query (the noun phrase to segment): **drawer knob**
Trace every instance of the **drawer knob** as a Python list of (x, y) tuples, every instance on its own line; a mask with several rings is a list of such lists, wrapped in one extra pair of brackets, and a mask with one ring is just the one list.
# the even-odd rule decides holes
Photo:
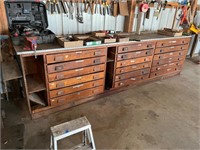
[(123, 73), (124, 71), (125, 70), (121, 69), (120, 72)]
[(56, 66), (55, 69), (57, 71), (63, 70), (63, 66)]
[(148, 48), (152, 47), (152, 44), (148, 44), (147, 47)]
[(146, 55), (149, 55), (150, 53), (150, 51), (148, 51), (147, 50)]
[(121, 50), (123, 51), (127, 51), (128, 49), (128, 47), (125, 47)]
[(101, 62), (100, 59), (97, 59), (92, 62), (94, 63), (97, 64), (95, 63), (100, 63)]
[(142, 71), (141, 74), (145, 74), (145, 71)]
[(121, 82), (120, 81), (119, 86), (125, 85)]
[(160, 68), (156, 68), (156, 70), (160, 70)]
[(160, 50), (160, 52), (163, 52), (163, 50)]
[(64, 91), (59, 91), (58, 90), (57, 95), (63, 95), (64, 93)]
[(141, 77), (141, 81), (142, 80), (145, 78)]
[(181, 51), (179, 54), (180, 55), (182, 55)]

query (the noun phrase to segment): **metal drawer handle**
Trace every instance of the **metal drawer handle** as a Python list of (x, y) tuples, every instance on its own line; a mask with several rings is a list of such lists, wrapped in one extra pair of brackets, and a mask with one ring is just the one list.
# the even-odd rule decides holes
[(131, 80), (136, 80), (136, 78), (131, 78)]
[(145, 71), (141, 71), (141, 74), (145, 74)]
[(132, 68), (137, 68), (137, 66), (132, 66)]
[(160, 50), (161, 53), (163, 50)]
[(84, 70), (82, 67), (81, 69), (77, 69), (75, 70), (76, 72)]
[(54, 61), (60, 61), (64, 60), (64, 56), (56, 56), (55, 58), (54, 56)]
[(142, 44), (138, 44), (137, 46), (142, 46)]
[(173, 53), (169, 53), (169, 55), (173, 55)]
[(77, 61), (75, 62), (77, 63), (84, 62), (84, 60), (79, 60)]
[(147, 48), (152, 47), (152, 44), (148, 44), (147, 47)]
[(81, 54), (83, 52), (81, 51), (79, 51), (74, 53), (78, 54)]
[(169, 43), (176, 43), (178, 41), (169, 41)]
[(121, 82), (120, 81), (119, 86), (122, 86), (124, 84)]
[(169, 60), (172, 60), (174, 58), (169, 58)]
[(173, 46), (169, 48), (173, 49), (176, 47)]
[(56, 66), (55, 69), (56, 71), (63, 70), (63, 66)]
[(128, 49), (128, 47), (125, 47), (121, 50), (123, 51), (127, 51)]
[(99, 83), (98, 82), (94, 82), (93, 84), (93, 88), (95, 86), (99, 86)]
[(125, 71), (124, 70), (120, 70), (121, 73)]
[(137, 52), (136, 53), (136, 54), (140, 54), (142, 52), (139, 51)]
[(156, 70), (160, 70), (160, 68), (156, 68)]
[(101, 55), (101, 52), (94, 52), (95, 57), (97, 55)]
[(168, 64), (170, 65), (174, 65), (174, 63), (170, 63), (172, 64)]
[(131, 63), (135, 62), (135, 60), (131, 60)]
[(56, 79), (63, 79), (64, 77), (64, 75), (62, 74), (58, 74), (56, 77)]
[(63, 95), (64, 93), (64, 91), (59, 91), (58, 90), (57, 95)]
[(95, 67), (94, 66), (93, 71), (100, 71), (100, 67)]
[(169, 71), (172, 69), (170, 68), (168, 69), (166, 70)]
[(83, 78), (82, 77), (78, 77), (75, 79), (79, 80)]
[(63, 87), (65, 85), (62, 81), (61, 83), (56, 84), (56, 87)]
[(94, 63), (100, 63), (101, 62), (100, 59), (97, 59), (92, 62)]
[(184, 53), (180, 52), (179, 55), (182, 55)]
[(73, 88), (79, 88), (83, 86), (84, 86), (84, 84), (80, 84), (80, 85), (73, 86)]

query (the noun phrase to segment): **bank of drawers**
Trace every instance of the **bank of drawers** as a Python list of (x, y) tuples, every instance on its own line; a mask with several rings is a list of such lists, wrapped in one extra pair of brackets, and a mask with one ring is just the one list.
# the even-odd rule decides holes
[(155, 42), (141, 42), (143, 43), (127, 45), (123, 46), (119, 46), (118, 49), (116, 65), (115, 64), (116, 67), (114, 79), (114, 86), (115, 88), (123, 86), (140, 82), (149, 78), (150, 70), (154, 52), (155, 44)]
[(188, 48), (188, 44), (190, 40), (189, 38), (184, 38), (180, 39), (175, 39), (171, 40), (159, 41), (157, 42), (154, 56), (152, 65), (150, 77), (152, 78), (175, 72), (180, 71), (182, 70), (182, 66), (184, 62)]
[(67, 53), (63, 53), (46, 55), (47, 67), (47, 77), (49, 82), (48, 85), (49, 95), (49, 99), (50, 105), (60, 105), (64, 103), (71, 102), (84, 98), (90, 97), (101, 93), (104, 91), (105, 71), (106, 59), (107, 49), (92, 49), (80, 51), (76, 51)]

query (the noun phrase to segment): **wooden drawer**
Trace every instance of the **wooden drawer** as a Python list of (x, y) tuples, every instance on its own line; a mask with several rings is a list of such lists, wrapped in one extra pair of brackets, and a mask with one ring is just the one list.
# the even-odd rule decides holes
[(67, 61), (81, 59), (93, 57), (102, 56), (106, 55), (107, 51), (106, 53), (106, 49), (97, 49), (95, 50), (86, 50), (71, 52), (57, 54), (53, 54), (47, 55), (46, 56), (47, 63), (53, 63)]
[(182, 56), (178, 57), (171, 57), (166, 59), (158, 60), (154, 60), (152, 64), (152, 66), (157, 66), (170, 63), (184, 60), (185, 58), (185, 56)]
[(177, 66), (182, 66), (184, 62), (185, 61), (178, 61), (180, 62), (175, 62), (171, 63), (158, 66), (152, 67), (151, 72), (153, 72), (166, 69), (169, 68)]
[(136, 83), (141, 82), (149, 78), (149, 74), (147, 75), (139, 76), (125, 80), (119, 81), (120, 82), (115, 82), (115, 88), (128, 85)]
[(51, 99), (50, 100), (51, 105), (59, 105), (64, 104), (68, 102), (72, 102), (77, 100), (89, 97), (102, 93), (103, 93), (104, 89), (104, 86), (100, 86), (95, 88), (85, 90), (83, 91), (78, 92), (74, 93), (59, 97)]
[(151, 67), (151, 62), (147, 62), (147, 63), (138, 64), (134, 65), (121, 68), (117, 68), (116, 71), (117, 76), (119, 74), (120, 74), (133, 71), (136, 70), (142, 69), (143, 68), (147, 68)]
[(61, 71), (68, 70), (76, 68), (80, 68), (82, 67), (96, 65), (101, 64), (106, 62), (106, 58), (104, 55), (103, 57), (99, 57), (87, 59), (85, 59), (73, 61), (62, 63), (55, 64), (49, 65), (48, 64), (47, 69), (48, 73), (60, 72)]
[(130, 72), (123, 74), (115, 76), (115, 81), (123, 80), (126, 79), (139, 76), (147, 74), (151, 73), (150, 72), (150, 68), (147, 68), (139, 70), (131, 72)]
[(102, 80), (98, 80), (89, 82), (76, 85), (70, 86), (65, 88), (57, 89), (59, 90), (54, 90), (50, 91), (50, 98), (53, 98), (61, 96), (72, 93), (88, 89), (93, 88), (99, 86), (103, 86), (104, 84), (104, 79), (100, 79)]
[(177, 51), (163, 54), (154, 55), (154, 56), (153, 60), (157, 60), (164, 59), (172, 57), (180, 56), (184, 56), (185, 55), (187, 51), (186, 50), (184, 51)]
[(49, 83), (49, 89), (51, 90), (61, 88), (68, 86), (74, 85), (76, 84), (80, 84), (86, 82), (95, 80), (102, 79), (104, 78), (105, 74), (104, 72), (100, 72), (100, 73), (91, 74), (77, 77), (67, 79), (53, 82)]
[(159, 54), (169, 52), (178, 51), (183, 50), (187, 50), (188, 49), (188, 45), (181, 45), (179, 46), (173, 46), (160, 48), (156, 48), (155, 53), (155, 54)]
[(175, 67), (169, 68), (154, 72), (153, 71), (150, 75), (150, 78), (152, 78), (163, 75), (171, 73), (178, 71), (181, 71), (182, 67), (183, 66), (177, 66)]
[(132, 44), (123, 46), (119, 46), (118, 49), (118, 53), (121, 53), (135, 51), (145, 49), (152, 49), (153, 48), (154, 50), (155, 46), (155, 42), (141, 42), (143, 43)]
[(152, 56), (146, 56), (148, 57), (144, 57), (132, 59), (128, 60), (120, 61), (117, 62), (117, 68), (120, 67), (121, 67), (137, 64), (147, 62), (152, 61)]
[(57, 73), (49, 74), (48, 73), (48, 78), (50, 82), (53, 81), (60, 80), (68, 78), (71, 78), (77, 76), (89, 74), (97, 72), (103, 71), (105, 70), (105, 66), (106, 65), (103, 64), (99, 65), (87, 67), (80, 68), (72, 70), (65, 71)]
[(179, 38), (173, 38), (175, 39), (166, 40), (158, 41), (156, 45), (156, 47), (161, 47), (170, 46), (184, 44), (188, 44), (190, 40), (190, 38), (183, 38), (177, 39)]
[(141, 57), (153, 55), (153, 51), (154, 53), (153, 49), (149, 49), (151, 50), (136, 51), (130, 53), (126, 53), (118, 54), (117, 60), (121, 60), (130, 59), (138, 57)]

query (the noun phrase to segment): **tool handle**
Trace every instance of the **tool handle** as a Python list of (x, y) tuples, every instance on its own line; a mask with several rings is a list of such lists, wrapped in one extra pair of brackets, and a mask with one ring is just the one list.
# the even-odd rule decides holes
[(60, 15), (60, 9), (58, 3), (56, 3), (57, 10)]

